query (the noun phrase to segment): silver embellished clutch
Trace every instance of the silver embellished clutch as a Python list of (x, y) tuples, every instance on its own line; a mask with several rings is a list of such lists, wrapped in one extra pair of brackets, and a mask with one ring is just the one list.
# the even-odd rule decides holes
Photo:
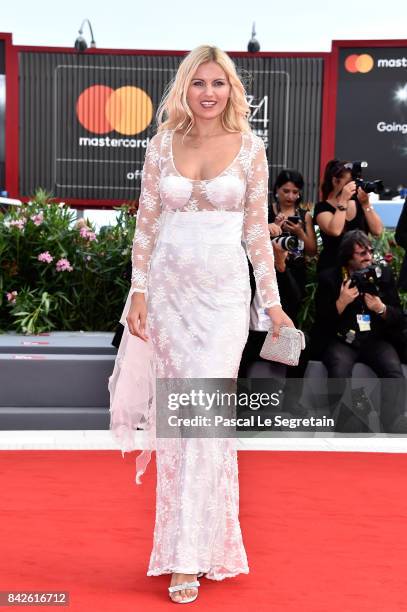
[(260, 353), (260, 357), (267, 360), (279, 362), (290, 366), (294, 366), (298, 365), (301, 351), (305, 348), (305, 338), (302, 331), (295, 328), (285, 326), (281, 326), (278, 338), (276, 342), (272, 342), (272, 327), (268, 332)]

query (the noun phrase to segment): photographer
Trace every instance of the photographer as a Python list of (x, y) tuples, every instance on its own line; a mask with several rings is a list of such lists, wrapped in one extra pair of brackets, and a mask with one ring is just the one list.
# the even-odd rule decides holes
[[(362, 362), (371, 367), (378, 377), (401, 379), (398, 384), (382, 386), (382, 421), (386, 432), (407, 433), (407, 418), (403, 415), (405, 398), (403, 375), (399, 356), (392, 342), (392, 336), (402, 323), (402, 314), (399, 298), (391, 269), (386, 267), (382, 269), (372, 265), (372, 246), (365, 233), (359, 230), (353, 230), (343, 237), (339, 250), (337, 267), (325, 270), (320, 275), (316, 298), (316, 331), (322, 355), (322, 360), (328, 371), (329, 378), (345, 379), (351, 377), (353, 366), (357, 361)], [(358, 418), (344, 406), (337, 425), (340, 431), (358, 431)], [(330, 382), (330, 391), (334, 390), (338, 400), (345, 387), (340, 381), (336, 385)]]
[[(383, 230), (382, 220), (370, 205), (368, 195), (361, 187), (357, 187), (357, 182), (364, 182), (357, 179), (355, 175), (360, 173), (360, 166), (355, 172), (354, 167), (359, 163), (355, 162), (347, 162), (334, 159), (327, 163), (321, 188), (323, 200), (315, 205), (314, 214), (314, 221), (319, 226), (323, 247), (318, 260), (317, 271), (319, 272), (334, 265), (341, 240), (346, 232), (359, 229), (374, 236), (379, 236)], [(371, 191), (381, 189), (380, 180), (367, 185)]]
[(309, 212), (300, 207), (304, 182), (302, 175), (298, 171), (286, 169), (282, 171), (278, 176), (274, 185), (273, 192), (275, 203), (269, 207), (269, 229), (274, 248), (276, 273), (281, 302), (284, 308), (297, 327), (297, 315), (306, 290), (306, 261), (305, 256), (314, 256), (317, 252), (316, 237), (312, 217)]
[[(298, 313), (305, 294), (306, 280), (306, 264), (305, 255), (314, 256), (317, 251), (316, 237), (311, 214), (300, 207), (304, 185), (304, 180), (301, 174), (294, 170), (286, 169), (279, 174), (274, 185), (273, 192), (275, 204), (269, 207), (269, 230), (274, 249), (275, 265), (281, 304), (296, 326), (298, 326)], [(262, 372), (265, 377), (275, 374), (277, 370), (283, 375), (302, 376), (306, 366), (305, 359), (305, 352), (301, 354), (300, 365), (295, 368), (287, 368), (260, 358), (259, 354), (265, 339), (270, 323), (262, 307), (260, 298), (257, 292), (252, 268), (249, 262), (251, 286), (252, 290), (252, 300), (250, 312), (250, 328), (248, 340), (242, 356), (239, 377), (246, 378), (251, 365), (255, 362), (263, 362), (262, 367), (257, 370)]]

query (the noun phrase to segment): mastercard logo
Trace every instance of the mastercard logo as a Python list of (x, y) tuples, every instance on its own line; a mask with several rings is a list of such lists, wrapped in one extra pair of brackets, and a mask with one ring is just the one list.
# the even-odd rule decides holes
[(359, 55), (353, 54), (346, 58), (345, 63), (345, 68), (348, 72), (355, 73), (366, 73), (372, 70), (374, 66), (374, 61), (372, 57), (368, 54), (363, 54)]
[(83, 127), (89, 131), (98, 134), (106, 134), (113, 131), (126, 135), (135, 135), (146, 129), (151, 122), (153, 115), (153, 104), (148, 94), (140, 88), (133, 86), (124, 86), (114, 90), (106, 85), (94, 85), (81, 92), (76, 104), (76, 113), (78, 120)]

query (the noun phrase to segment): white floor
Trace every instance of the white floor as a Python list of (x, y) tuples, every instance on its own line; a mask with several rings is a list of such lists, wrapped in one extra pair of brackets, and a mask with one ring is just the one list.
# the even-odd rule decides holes
[[(335, 434), (328, 438), (325, 432), (324, 437), (315, 435), (315, 437), (301, 437), (282, 433), (280, 437), (267, 438), (259, 436), (255, 438), (240, 438), (238, 447), (242, 450), (316, 451), (407, 453), (407, 436), (397, 435), (371, 435), (357, 438), (357, 434), (347, 436)], [(51, 430), (49, 431), (0, 431), (0, 450), (115, 450), (120, 451), (110, 434), (109, 430)]]

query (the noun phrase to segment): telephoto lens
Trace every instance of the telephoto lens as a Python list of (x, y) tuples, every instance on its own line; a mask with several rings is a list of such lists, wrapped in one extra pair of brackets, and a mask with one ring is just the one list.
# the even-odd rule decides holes
[(355, 181), (358, 188), (360, 187), (366, 193), (373, 193), (380, 194), (384, 189), (384, 185), (382, 180), (366, 181), (358, 178)]
[(289, 234), (282, 234), (282, 235), (275, 237), (271, 239), (277, 246), (283, 250), (293, 252), (291, 251), (296, 251), (299, 247), (299, 241), (297, 237), (293, 235)]

